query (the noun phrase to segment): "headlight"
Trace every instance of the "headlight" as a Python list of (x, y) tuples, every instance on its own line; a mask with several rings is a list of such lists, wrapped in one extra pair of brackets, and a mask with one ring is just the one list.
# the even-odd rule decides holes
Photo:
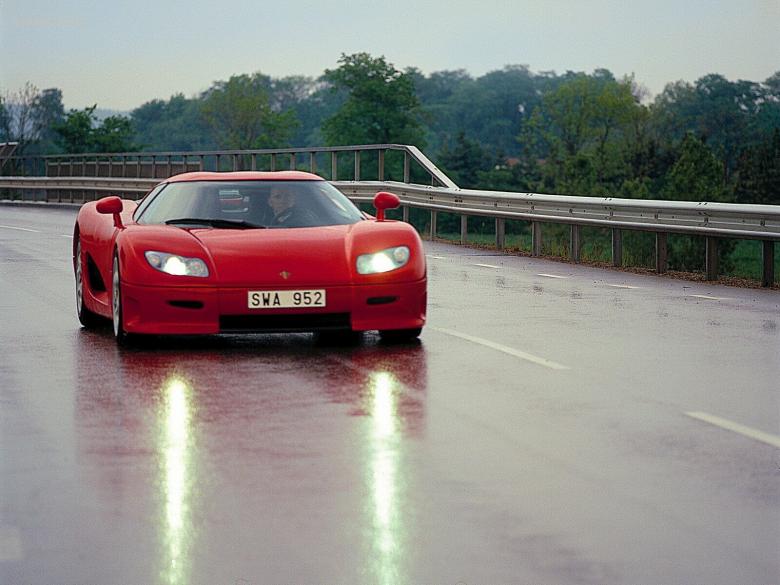
[(204, 261), (199, 258), (189, 258), (157, 251), (146, 251), (145, 256), (149, 265), (156, 269), (171, 275), (179, 275), (199, 277), (205, 277), (209, 276), (209, 271)]
[(358, 256), (356, 263), (358, 274), (371, 274), (388, 272), (399, 268), (407, 264), (410, 257), (410, 251), (408, 247), (404, 246), (389, 248), (373, 254), (365, 254)]

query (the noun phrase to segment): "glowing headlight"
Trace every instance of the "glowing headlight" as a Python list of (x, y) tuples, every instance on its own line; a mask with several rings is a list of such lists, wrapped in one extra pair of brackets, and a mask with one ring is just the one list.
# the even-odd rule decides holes
[(179, 275), (199, 277), (205, 277), (209, 276), (209, 271), (204, 261), (198, 258), (189, 258), (157, 251), (146, 251), (145, 256), (147, 261), (153, 268), (172, 275)]
[(404, 246), (389, 248), (373, 254), (365, 254), (358, 256), (356, 263), (358, 274), (371, 274), (388, 272), (399, 268), (407, 264), (410, 257), (410, 252), (408, 247)]

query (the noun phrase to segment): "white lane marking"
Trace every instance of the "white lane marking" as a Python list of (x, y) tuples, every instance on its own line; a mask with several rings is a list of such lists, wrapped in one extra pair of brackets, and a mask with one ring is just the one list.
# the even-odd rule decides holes
[(568, 278), (567, 276), (563, 276), (550, 274), (544, 273), (540, 273), (536, 275), (538, 276), (557, 279), (564, 279)]
[(684, 412), (686, 416), (696, 419), (745, 436), (754, 440), (762, 442), (780, 449), (780, 437), (772, 434), (761, 431), (712, 415), (702, 412)]
[(436, 255), (425, 255), (429, 258), (436, 259), (445, 259), (445, 257)]
[(73, 237), (72, 235), (68, 235), (62, 234), (59, 236), (72, 239)]
[(496, 269), (500, 269), (501, 267), (499, 266), (487, 264), (479, 263), (474, 263), (473, 265), (475, 266), (487, 268)]
[(617, 284), (613, 284), (607, 283), (606, 286), (623, 289), (636, 289), (640, 288), (640, 287), (628, 285)]
[(474, 343), (485, 346), (518, 358), (555, 370), (566, 370), (570, 369), (568, 366), (506, 346), (495, 342), (456, 331), (444, 328), (434, 327), (429, 327), (436, 331)]
[(725, 297), (720, 297), (709, 295), (704, 295), (692, 294), (687, 296), (709, 300), (732, 300), (731, 298)]
[(37, 230), (26, 228), (11, 226), (4, 225), (0, 225), (0, 228), (22, 231), (37, 233), (42, 233), (38, 230)]
[(21, 538), (19, 530), (14, 527), (0, 525), (0, 562), (8, 562), (20, 560), (23, 556)]

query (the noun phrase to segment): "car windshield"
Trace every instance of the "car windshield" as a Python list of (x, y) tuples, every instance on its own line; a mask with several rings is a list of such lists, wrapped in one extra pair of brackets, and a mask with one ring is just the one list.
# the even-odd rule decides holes
[(186, 228), (203, 227), (234, 229), (277, 228), (292, 228), (351, 224), (363, 219), (363, 215), (347, 197), (326, 181), (196, 181), (192, 182), (176, 182), (168, 184), (145, 199), (136, 212), (136, 221), (141, 224), (169, 224)]

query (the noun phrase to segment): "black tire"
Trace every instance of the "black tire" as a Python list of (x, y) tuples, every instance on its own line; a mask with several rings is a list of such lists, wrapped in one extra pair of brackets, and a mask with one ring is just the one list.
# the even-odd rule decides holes
[(77, 235), (76, 244), (76, 248), (74, 260), (74, 269), (76, 285), (76, 298), (77, 316), (82, 326), (86, 329), (93, 329), (97, 327), (105, 325), (106, 321), (99, 315), (89, 310), (84, 303), (84, 293), (86, 281), (86, 259), (82, 252), (80, 239)]
[(385, 330), (379, 331), (380, 337), (383, 342), (392, 343), (405, 343), (414, 341), (418, 338), (422, 331), (422, 327), (417, 328), (392, 330)]
[(113, 259), (112, 272), (112, 293), (111, 297), (112, 303), (112, 320), (114, 337), (119, 346), (124, 346), (129, 344), (130, 340), (130, 335), (124, 330), (123, 325), (122, 299), (121, 290), (121, 279), (118, 256), (115, 252)]

